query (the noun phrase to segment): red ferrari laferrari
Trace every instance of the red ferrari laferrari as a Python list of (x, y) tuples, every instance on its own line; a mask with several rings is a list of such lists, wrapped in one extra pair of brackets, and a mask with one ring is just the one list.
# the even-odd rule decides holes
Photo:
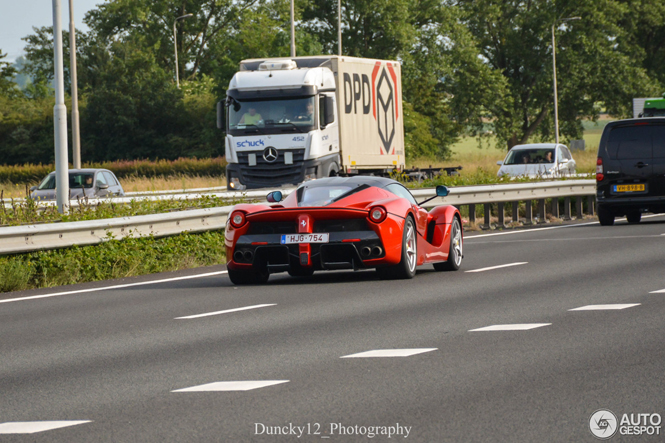
[[(452, 205), (437, 206), (429, 212), (420, 206), (436, 195), (419, 204), (404, 185), (391, 179), (368, 176), (345, 177), (334, 177), (305, 182), (281, 202), (283, 193), (276, 191), (268, 194), (267, 199), (270, 204), (240, 204), (233, 207), (226, 225), (225, 240), (229, 278), (234, 284), (265, 283), (271, 273), (287, 271), (291, 276), (309, 276), (318, 270), (329, 270), (375, 268), (381, 278), (413, 278), (418, 265), (432, 263), (436, 270), (458, 270), (463, 257), (463, 233), (459, 211)], [(437, 196), (446, 196), (449, 192), (445, 186), (437, 186)]]

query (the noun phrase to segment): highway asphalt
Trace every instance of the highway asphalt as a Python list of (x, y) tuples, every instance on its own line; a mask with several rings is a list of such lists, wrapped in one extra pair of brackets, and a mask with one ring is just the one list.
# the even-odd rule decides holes
[[(270, 442), (274, 441), (569, 442), (597, 441), (590, 429), (590, 418), (598, 409), (613, 411), (618, 429), (624, 413), (635, 419), (665, 415), (665, 293), (653, 292), (665, 289), (665, 216), (652, 216), (635, 226), (619, 220), (612, 228), (590, 222), (517, 231), (469, 233), (465, 238), (463, 268), (456, 272), (438, 272), (424, 265), (413, 280), (380, 281), (372, 271), (316, 273), (312, 278), (294, 279), (285, 274), (273, 275), (266, 286), (233, 287), (222, 267), (2, 295), (0, 299), (0, 442)], [(663, 435), (623, 435), (620, 428), (609, 441), (663, 441)]]

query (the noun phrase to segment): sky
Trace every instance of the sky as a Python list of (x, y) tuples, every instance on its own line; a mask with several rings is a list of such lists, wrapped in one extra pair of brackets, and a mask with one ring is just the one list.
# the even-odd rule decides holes
[[(33, 33), (32, 27), (53, 26), (53, 0), (0, 0), (0, 51), (8, 56), (2, 60), (12, 62), (23, 54), (23, 49), (26, 43), (21, 38)], [(89, 31), (88, 27), (83, 24), (83, 16), (90, 10), (95, 8), (97, 4), (101, 4), (105, 0), (73, 0), (74, 16), (76, 28), (83, 31)], [(61, 6), (61, 13), (63, 30), (69, 30), (69, 0), (60, 0)]]

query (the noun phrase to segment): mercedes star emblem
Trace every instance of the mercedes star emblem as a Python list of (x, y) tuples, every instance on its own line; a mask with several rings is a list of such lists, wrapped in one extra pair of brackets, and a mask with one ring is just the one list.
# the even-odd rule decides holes
[(263, 157), (266, 162), (271, 163), (275, 162), (278, 158), (278, 154), (277, 150), (273, 147), (267, 147), (263, 152)]

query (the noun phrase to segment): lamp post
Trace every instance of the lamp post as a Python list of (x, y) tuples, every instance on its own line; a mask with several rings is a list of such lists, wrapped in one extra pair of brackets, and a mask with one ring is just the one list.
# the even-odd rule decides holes
[(557, 89), (556, 66), (556, 53), (555, 32), (555, 28), (558, 23), (581, 19), (581, 17), (570, 17), (556, 20), (552, 26), (552, 46), (553, 68), (553, 82), (554, 104), (554, 113), (555, 135), (555, 143), (558, 144), (559, 142), (559, 135), (558, 112), (558, 102)]
[(341, 19), (341, 0), (338, 0), (337, 4), (338, 8), (338, 55), (342, 57), (342, 35), (341, 26), (342, 28)]
[(291, 40), (290, 53), (291, 57), (296, 57), (295, 34), (295, 11), (294, 4), (295, 0), (290, 0), (290, 26)]
[(70, 50), (70, 73), (71, 87), (72, 109), (72, 142), (73, 164), (74, 169), (81, 169), (80, 141), (79, 109), (78, 104), (77, 75), (76, 48), (76, 40), (73, 7), (73, 0), (69, 0), (69, 10)]
[(178, 21), (188, 18), (193, 16), (193, 14), (189, 13), (176, 18), (173, 25), (174, 44), (175, 62), (175, 70), (176, 84), (178, 89), (180, 88), (179, 83), (178, 59), (177, 42), (176, 25)]

